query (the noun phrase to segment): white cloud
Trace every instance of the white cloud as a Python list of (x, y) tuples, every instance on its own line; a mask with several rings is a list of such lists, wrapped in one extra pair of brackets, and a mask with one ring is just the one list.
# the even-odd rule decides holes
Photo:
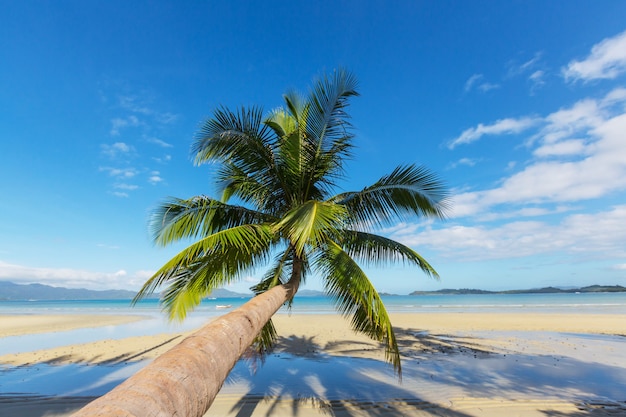
[(529, 60), (520, 65), (518, 69), (521, 72), (525, 72), (530, 69), (534, 67), (539, 61), (541, 57), (541, 52), (537, 52), (532, 59)]
[(449, 143), (448, 147), (452, 149), (461, 144), (467, 144), (475, 141), (486, 135), (518, 134), (536, 125), (540, 121), (536, 118), (532, 117), (526, 117), (522, 118), (516, 119), (511, 118), (501, 119), (490, 125), (479, 124), (475, 127), (467, 129), (458, 137), (453, 140)]
[(161, 147), (166, 148), (170, 148), (174, 146), (162, 140), (155, 137), (151, 137), (146, 139), (149, 143), (155, 144)]
[(483, 92), (486, 92), (500, 87), (500, 85), (483, 81), (485, 82), (481, 82), (484, 78), (483, 74), (473, 74), (466, 82), (464, 86), (464, 92), (468, 92), (474, 88), (478, 89)]
[(487, 82), (485, 82), (480, 84), (479, 84), (477, 88), (483, 92), (487, 92), (491, 90), (499, 88), (500, 86), (499, 84), (495, 84)]
[(117, 197), (124, 198), (128, 198), (129, 196), (129, 194), (125, 192), (114, 191), (110, 193)]
[(565, 205), (561, 205), (554, 208), (536, 207), (524, 207), (520, 209), (511, 211), (505, 211), (494, 213), (486, 213), (478, 216), (478, 220), (483, 221), (491, 221), (507, 219), (514, 219), (532, 217), (537, 217), (566, 212), (572, 210), (572, 208)]
[(164, 164), (170, 161), (171, 161), (172, 157), (171, 155), (167, 154), (162, 157), (153, 157), (152, 159), (157, 162), (161, 164)]
[(475, 166), (480, 160), (478, 159), (466, 158), (462, 158), (457, 161), (452, 163), (448, 166), (449, 169), (453, 169), (457, 167), (462, 165), (466, 166), (471, 167)]
[(178, 115), (168, 112), (164, 112), (166, 113), (160, 113), (156, 115), (156, 119), (158, 123), (165, 124), (169, 124), (173, 123), (178, 119)]
[[(537, 124), (543, 125), (528, 144), (537, 148), (532, 152), (536, 159), (529, 161), (521, 170), (501, 179), (499, 186), (491, 189), (465, 192), (455, 196), (451, 217), (483, 215), (496, 205), (555, 203), (573, 202), (600, 197), (626, 189), (626, 142), (623, 137), (626, 130), (626, 95), (623, 89), (616, 89), (600, 99), (583, 99), (568, 108), (561, 109), (547, 116)], [(455, 143), (471, 142), (487, 132), (509, 133), (508, 125), (498, 122), (493, 125), (471, 129)]]
[(533, 152), (535, 156), (540, 157), (559, 156), (576, 155), (580, 155), (586, 153), (586, 149), (585, 142), (580, 139), (571, 139), (573, 140), (568, 140), (557, 143), (545, 145), (538, 148)]
[(135, 115), (131, 115), (125, 118), (115, 118), (111, 120), (111, 125), (110, 136), (118, 136), (122, 128), (130, 127), (134, 127), (142, 125), (142, 123)]
[(122, 95), (118, 97), (118, 101), (121, 108), (137, 113), (148, 115), (154, 114), (154, 111), (144, 104), (139, 104), (137, 96), (126, 95)]
[(119, 155), (128, 154), (134, 150), (131, 146), (123, 142), (117, 142), (110, 145), (108, 144), (101, 144), (101, 150), (103, 154), (113, 159), (119, 156)]
[(145, 281), (146, 271), (138, 271), (132, 275), (128, 274), (124, 269), (119, 269), (114, 272), (100, 272), (67, 268), (56, 268), (34, 267), (13, 264), (0, 261), (0, 279), (22, 284), (39, 283), (54, 286), (60, 286), (70, 288), (85, 288), (94, 290), (138, 288)]
[(626, 257), (626, 248), (624, 244), (626, 237), (626, 205), (614, 207), (610, 210), (591, 214), (573, 214), (564, 218), (560, 223), (554, 225), (540, 221), (517, 221), (494, 227), (482, 226), (467, 226), (457, 225), (435, 229), (428, 227), (411, 227), (407, 225), (391, 233), (390, 237), (410, 246), (432, 248), (447, 256), (456, 259), (473, 260), (501, 259), (560, 253), (564, 253), (573, 258), (609, 259)]
[(110, 176), (118, 178), (131, 178), (137, 175), (137, 170), (134, 168), (123, 168), (103, 167), (99, 167), (99, 171), (107, 172)]
[(464, 90), (467, 92), (471, 90), (475, 83), (479, 81), (483, 76), (482, 74), (473, 74), (466, 82), (464, 86)]
[(545, 72), (541, 70), (536, 70), (538, 71), (533, 72), (528, 78), (531, 83), (531, 95), (533, 94), (544, 85), (545, 85), (544, 76), (545, 78)]
[(121, 183), (117, 183), (112, 186), (117, 189), (126, 190), (130, 191), (135, 190), (139, 188), (139, 186), (132, 184)]
[(605, 39), (593, 46), (590, 55), (583, 60), (579, 61), (571, 61), (566, 68), (563, 69), (563, 74), (566, 80), (571, 81), (578, 81), (576, 80), (588, 81), (598, 79), (613, 79), (626, 71), (626, 31), (611, 38)]
[(510, 61), (507, 65), (508, 69), (507, 73), (507, 77), (514, 77), (526, 73), (530, 71), (534, 68), (536, 68), (541, 58), (542, 54), (541, 52), (536, 52), (532, 58), (528, 60), (521, 64), (518, 64), (514, 61)]
[(163, 179), (160, 175), (160, 172), (158, 171), (152, 171), (149, 178), (148, 177), (148, 182), (152, 184), (153, 185), (155, 185), (163, 181)]

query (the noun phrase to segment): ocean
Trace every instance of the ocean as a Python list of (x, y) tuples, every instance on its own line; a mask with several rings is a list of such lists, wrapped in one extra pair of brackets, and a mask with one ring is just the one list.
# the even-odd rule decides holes
[[(626, 314), (626, 293), (557, 293), (555, 294), (472, 294), (399, 296), (395, 295), (381, 296), (389, 312), (468, 312), (479, 313), (528, 311), (547, 313), (565, 313), (569, 312), (607, 314)], [(131, 306), (130, 300), (65, 300), (43, 301), (39, 300), (21, 301), (0, 301), (0, 314), (130, 314), (161, 315), (161, 309), (157, 299), (148, 299)], [(294, 300), (291, 312), (301, 314), (318, 314), (335, 313), (332, 301), (326, 296), (300, 296)], [(226, 309), (220, 307), (237, 308), (250, 298), (244, 297), (205, 299), (192, 314), (199, 314), (213, 316), (223, 314)], [(284, 306), (279, 313), (288, 313), (291, 311)]]

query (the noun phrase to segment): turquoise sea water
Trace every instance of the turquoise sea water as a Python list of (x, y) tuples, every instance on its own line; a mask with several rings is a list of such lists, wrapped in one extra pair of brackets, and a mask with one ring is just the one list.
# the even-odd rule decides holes
[[(224, 314), (246, 302), (249, 298), (222, 298), (205, 301), (181, 323), (168, 321), (157, 300), (146, 300), (132, 307), (129, 300), (86, 300), (40, 301), (0, 301), (0, 320), (9, 320), (12, 314), (127, 314), (144, 316), (144, 320), (121, 325), (99, 326), (96, 321), (93, 327), (60, 332), (6, 337), (0, 339), (0, 355), (55, 347), (69, 344), (86, 343), (104, 339), (119, 339), (127, 337), (192, 330), (201, 326), (210, 318)], [(384, 296), (383, 300), (390, 313), (490, 313), (495, 314), (508, 312), (515, 313), (531, 312), (538, 313), (626, 314), (626, 293), (583, 293), (579, 294), (511, 294)], [(290, 310), (284, 306), (278, 314), (336, 314), (331, 300), (326, 297), (298, 297)]]
[[(580, 313), (626, 314), (626, 293), (570, 293), (566, 294), (506, 294), (450, 295), (388, 296), (382, 297), (389, 312), (505, 312), (521, 312), (525, 311), (553, 313), (575, 312)], [(145, 300), (132, 307), (129, 300), (75, 300), (33, 301), (0, 301), (0, 314), (138, 314), (154, 316), (162, 315), (158, 300)], [(328, 297), (297, 297), (290, 312), (304, 314), (309, 313), (314, 314), (335, 313), (332, 302)], [(246, 302), (248, 298), (232, 298), (206, 299), (196, 310), (194, 314), (209, 315), (220, 315), (229, 310), (219, 306), (229, 306), (234, 309)], [(286, 307), (279, 312), (290, 313)]]

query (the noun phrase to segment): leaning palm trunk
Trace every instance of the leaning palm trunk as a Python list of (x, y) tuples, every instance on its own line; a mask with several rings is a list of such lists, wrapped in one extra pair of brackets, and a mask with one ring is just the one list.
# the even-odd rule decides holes
[(126, 416), (141, 417), (174, 416), (199, 417), (205, 414), (211, 405), (230, 371), (264, 326), (278, 309), (296, 293), (297, 287), (296, 282), (274, 287), (268, 291), (255, 297), (239, 308), (211, 322), (185, 339), (179, 344), (159, 357), (153, 362), (108, 393), (90, 403), (73, 415), (74, 417), (97, 416)]

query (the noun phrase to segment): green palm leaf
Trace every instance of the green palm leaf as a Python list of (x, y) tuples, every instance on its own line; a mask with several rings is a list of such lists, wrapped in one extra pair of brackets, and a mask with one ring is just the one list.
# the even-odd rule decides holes
[(371, 283), (366, 275), (353, 259), (335, 243), (330, 242), (326, 249), (322, 251), (318, 259), (318, 266), (321, 272), (325, 277), (325, 290), (332, 298), (337, 309), (345, 316), (351, 316), (351, 325), (354, 330), (365, 334), (371, 338), (380, 342), (385, 346), (386, 359), (393, 365), (395, 370), (401, 375), (401, 363), (399, 350), (391, 322), (385, 307), (378, 293)]
[(306, 245), (319, 246), (332, 237), (332, 235), (338, 231), (346, 214), (345, 208), (339, 205), (317, 201), (308, 201), (303, 204), (287, 212), (276, 226), (276, 230), (288, 239), (293, 245), (298, 256), (304, 256), (304, 249)]
[(412, 165), (398, 167), (390, 174), (383, 177), (374, 184), (358, 192), (347, 192), (334, 197), (332, 201), (346, 206), (354, 224), (358, 224), (370, 226), (382, 226), (387, 225), (394, 221), (407, 219), (411, 216), (420, 216), (444, 218), (448, 204), (446, 188), (437, 176), (424, 167), (417, 167)]
[(207, 295), (213, 290), (231, 282), (266, 258), (274, 241), (274, 237), (269, 226), (265, 225), (242, 225), (218, 232), (204, 238), (192, 244), (177, 254), (154, 274), (144, 285), (134, 299), (133, 303), (149, 294), (153, 293), (155, 289), (166, 283), (169, 285), (162, 298), (165, 307), (171, 318), (184, 318), (187, 310), (196, 306), (202, 297)]
[(437, 279), (440, 277), (433, 267), (420, 255), (412, 249), (396, 241), (378, 235), (357, 231), (345, 230), (342, 234), (341, 245), (346, 252), (352, 257), (364, 262), (369, 265), (382, 266), (390, 264), (398, 261), (412, 264), (418, 267), (426, 274)]
[(150, 221), (150, 228), (156, 244), (164, 246), (179, 240), (206, 236), (218, 231), (246, 224), (252, 224), (269, 222), (275, 220), (272, 216), (240, 206), (229, 205), (205, 196), (199, 196), (188, 199), (171, 198), (159, 206), (152, 215)]
[(359, 95), (356, 90), (357, 81), (354, 75), (340, 68), (330, 76), (322, 76), (315, 85), (310, 94), (309, 101), (312, 105), (308, 115), (307, 131), (311, 137), (317, 138), (320, 151), (330, 148), (334, 140), (352, 136), (347, 133), (351, 127), (349, 115), (345, 110), (348, 105), (348, 98)]
[(230, 160), (247, 167), (252, 171), (265, 168), (271, 159), (273, 138), (271, 130), (264, 122), (263, 111), (260, 107), (242, 108), (237, 112), (233, 112), (223, 106), (214, 112), (214, 116), (205, 122), (197, 134), (191, 150), (197, 165), (208, 162), (226, 161)]

